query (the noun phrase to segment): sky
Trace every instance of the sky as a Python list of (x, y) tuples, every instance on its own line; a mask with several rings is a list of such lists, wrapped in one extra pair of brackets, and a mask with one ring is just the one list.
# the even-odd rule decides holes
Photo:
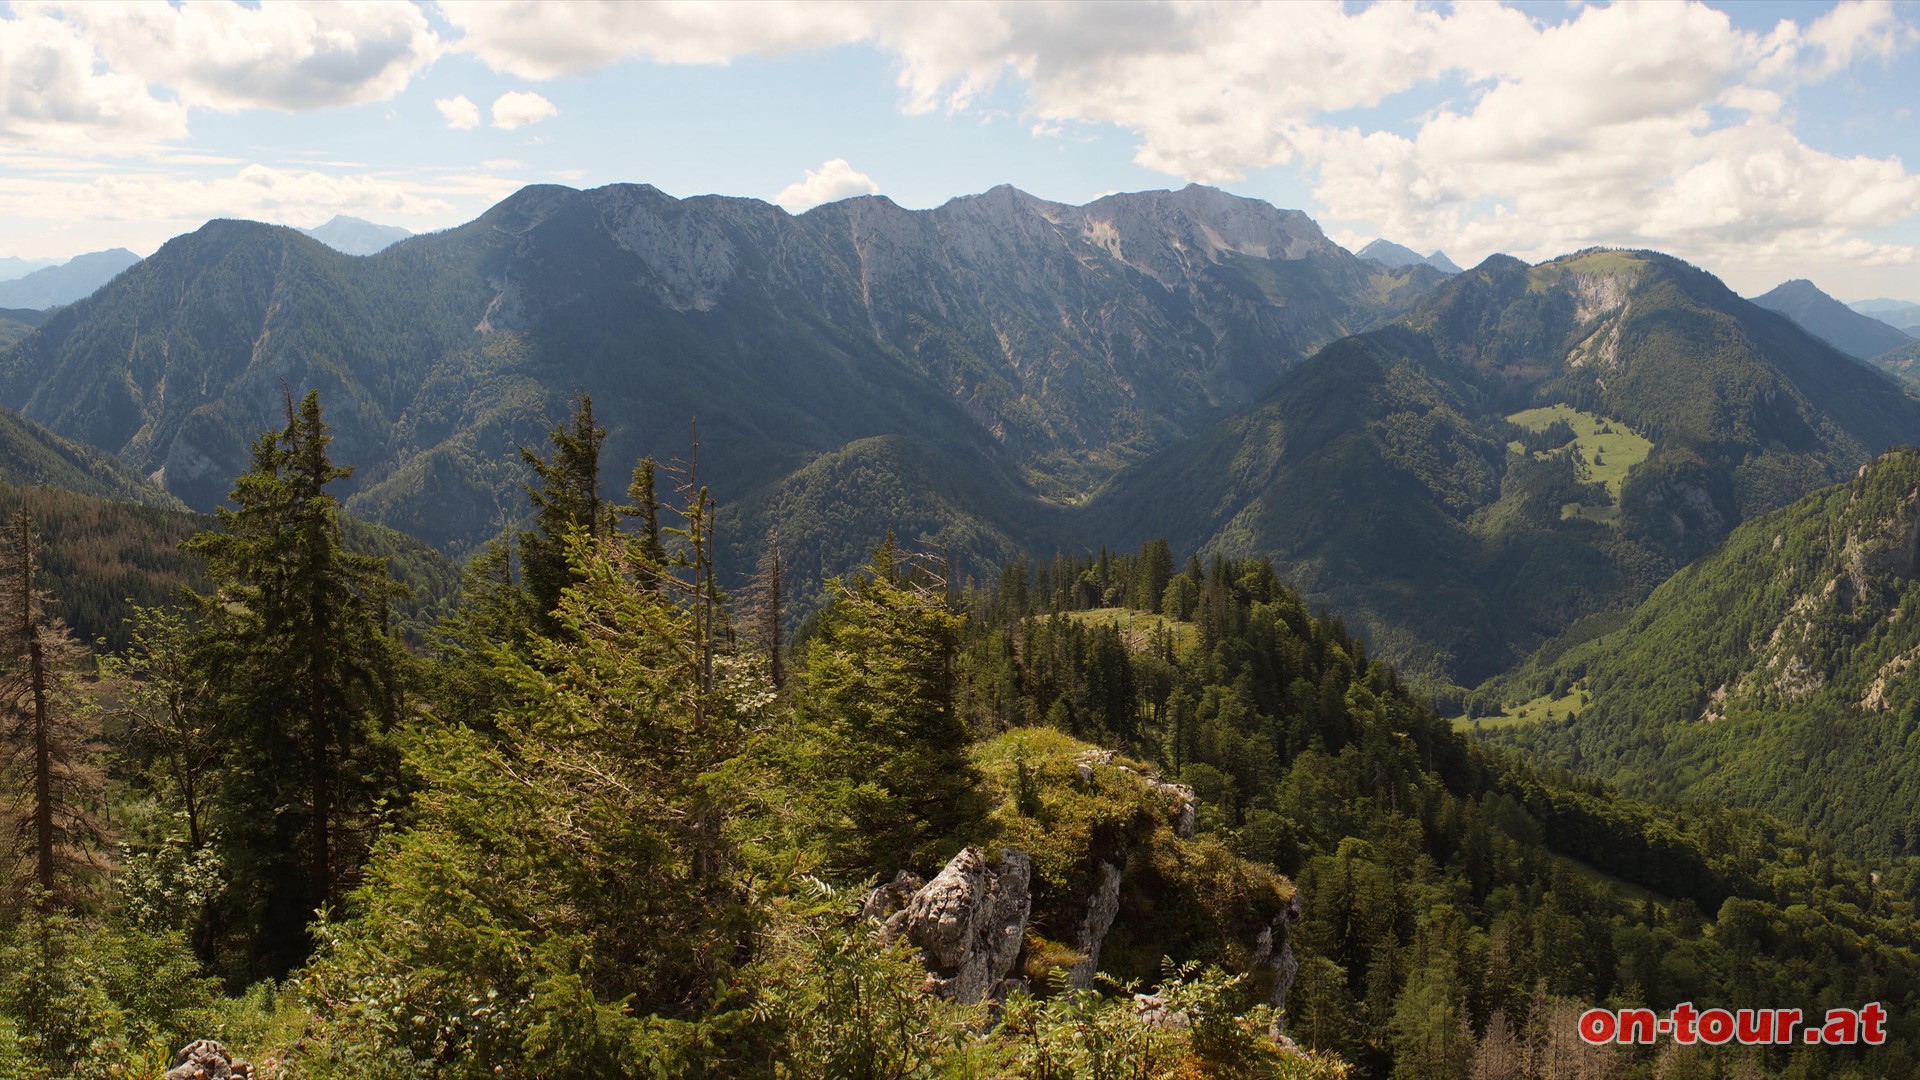
[(524, 184), (648, 182), (675, 196), (717, 193), (770, 199), (796, 213), (828, 200), (876, 192), (918, 209), (1007, 182), (1043, 198), (1078, 204), (1108, 193), (1204, 183), (1307, 212), (1350, 249), (1379, 236), (1470, 265), (1497, 251), (1536, 261), (1593, 245), (1652, 247), (1696, 262), (1748, 296), (1800, 276), (1845, 299), (1920, 299), (1920, 3), (1893, 3), (1167, 3), (555, 3), (359, 0), (322, 3), (0, 1), (0, 254), (45, 259), (121, 245), (143, 254), (215, 217), (244, 217), (310, 227), (341, 213), (424, 232), (465, 222)]

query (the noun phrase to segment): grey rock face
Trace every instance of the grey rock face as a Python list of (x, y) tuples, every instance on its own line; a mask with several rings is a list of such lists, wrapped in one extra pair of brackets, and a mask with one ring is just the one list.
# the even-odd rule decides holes
[(1120, 889), (1123, 877), (1122, 870), (1110, 863), (1102, 862), (1099, 867), (1099, 881), (1089, 902), (1087, 915), (1082, 921), (1079, 932), (1080, 959), (1069, 972), (1069, 986), (1075, 989), (1091, 989), (1098, 966), (1102, 944), (1118, 913)]
[[(1298, 923), (1304, 912), (1297, 892), (1274, 923), (1263, 929), (1257, 940), (1252, 960), (1254, 967), (1265, 966), (1273, 973), (1273, 982), (1268, 1001), (1275, 1011), (1272, 1033), (1275, 1038), (1284, 1038), (1281, 1033), (1288, 996), (1300, 966), (1291, 944), (1291, 927)], [(1281, 946), (1276, 951), (1273, 944), (1277, 936)]]
[(906, 906), (925, 883), (920, 876), (908, 870), (900, 870), (893, 880), (878, 886), (871, 891), (863, 904), (861, 913), (863, 917), (883, 922)]
[(884, 923), (883, 936), (891, 941), (903, 937), (921, 950), (929, 969), (928, 987), (934, 993), (963, 1004), (975, 1004), (996, 994), (1020, 954), (1031, 909), (1031, 859), (1024, 852), (1008, 851), (992, 865), (978, 848), (966, 848)]

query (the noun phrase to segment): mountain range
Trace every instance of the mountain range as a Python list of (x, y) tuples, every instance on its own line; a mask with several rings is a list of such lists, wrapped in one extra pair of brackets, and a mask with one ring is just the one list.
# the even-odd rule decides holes
[(59, 265), (62, 260), (56, 259), (31, 259), (15, 256), (0, 256), (0, 282), (15, 280), (28, 274), (47, 267)]
[(607, 467), (620, 472), (640, 454), (686, 458), (698, 417), (701, 473), (730, 504), (836, 517), (835, 489), (879, 452), (924, 466), (899, 471), (898, 508), (975, 501), (966, 529), (984, 536), (1048, 537), (1047, 521), (1129, 462), (1198, 431), (1317, 347), (1405, 309), (1440, 278), (1430, 267), (1384, 270), (1335, 246), (1305, 215), (1203, 188), (1110, 197), (1081, 208), (1046, 202), (1007, 187), (915, 212), (875, 196), (826, 205), (797, 218), (760, 201), (714, 197), (675, 200), (646, 185), (596, 189), (527, 188), (468, 225), (350, 259), (290, 229), (224, 220), (170, 242), (133, 272), (54, 318), (0, 357), (0, 398), (60, 431), (112, 450), (196, 508), (214, 506), (243, 462), (251, 434), (275, 420), (284, 387), (319, 386), (331, 405), (341, 459), (360, 463), (349, 503), (358, 511), (459, 551), (495, 533), (519, 504), (515, 444), (536, 445), (576, 391), (592, 391), (611, 430)]
[(1920, 440), (1920, 406), (1882, 375), (1667, 255), (1597, 249), (1534, 266), (1499, 255), (1462, 274), (1354, 257), (1303, 214), (1206, 188), (1123, 194), (1072, 207), (1003, 187), (916, 212), (876, 196), (831, 203), (797, 216), (753, 199), (670, 197), (644, 184), (584, 190), (530, 186), (466, 225), (350, 257), (290, 228), (219, 220), (181, 238), (0, 351), (0, 401), (65, 438), (108, 450), (171, 496), (202, 512), (222, 501), (255, 433), (279, 423), (286, 393), (319, 388), (330, 410), (348, 510), (459, 555), (517, 522), (525, 509), (517, 446), (537, 447), (583, 391), (609, 431), (602, 480), (617, 491), (637, 456), (692, 463), (721, 502), (725, 568), (742, 575), (775, 530), (798, 583), (857, 567), (884, 531), (951, 553), (965, 575), (1007, 558), (1169, 537), (1183, 551), (1272, 557), (1313, 602), (1334, 604), (1378, 649), (1438, 684), (1473, 684), (1501, 672), (1581, 619), (1632, 604), (1743, 521), (1844, 477), (1890, 444)]
[(1286, 577), (1316, 601), (1334, 605), (1389, 656), (1468, 685), (1505, 669), (1574, 620), (1642, 596), (1675, 568), (1710, 549), (1735, 524), (1846, 476), (1881, 448), (1920, 436), (1920, 407), (1880, 373), (1837, 353), (1788, 321), (1742, 300), (1709, 274), (1658, 253), (1592, 250), (1534, 266), (1501, 255), (1444, 282), (1389, 330), (1340, 341), (1284, 377), (1261, 399), (1208, 431), (1117, 476), (1090, 508), (1088, 534), (1125, 544), (1156, 535), (1208, 552), (1273, 555)]
[(49, 312), (41, 309), (23, 308), (14, 309), (0, 308), (0, 348), (10, 345), (23, 338), (48, 317)]
[(46, 309), (72, 303), (91, 294), (122, 272), (140, 261), (137, 255), (123, 248), (113, 249), (80, 255), (60, 264), (32, 271), (14, 280), (0, 280), (0, 308)]
[(1884, 298), (1852, 302), (1848, 306), (1858, 313), (1873, 317), (1913, 336), (1920, 337), (1920, 303)]

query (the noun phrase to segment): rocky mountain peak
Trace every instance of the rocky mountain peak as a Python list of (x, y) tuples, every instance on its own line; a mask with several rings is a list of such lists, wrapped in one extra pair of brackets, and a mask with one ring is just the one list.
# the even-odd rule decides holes
[(1427, 265), (1447, 274), (1457, 274), (1462, 272), (1461, 268), (1442, 251), (1437, 250), (1424, 257), (1413, 249), (1382, 238), (1377, 238), (1366, 245), (1356, 253), (1359, 258), (1373, 260), (1391, 268), (1396, 268), (1415, 265)]
[(1278, 208), (1260, 200), (1238, 196), (1196, 183), (1178, 191), (1152, 191), (1109, 195), (1079, 208), (1082, 233), (1090, 238), (1111, 236), (1125, 249), (1139, 250), (1142, 243), (1167, 245), (1216, 262), (1224, 252), (1266, 259), (1297, 259), (1340, 252), (1312, 219), (1300, 211)]

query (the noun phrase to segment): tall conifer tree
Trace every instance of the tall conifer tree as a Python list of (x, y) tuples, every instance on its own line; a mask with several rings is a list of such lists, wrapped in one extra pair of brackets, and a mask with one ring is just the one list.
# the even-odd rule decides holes
[(387, 625), (389, 603), (403, 592), (380, 559), (348, 553), (343, 547), (337, 503), (325, 488), (352, 472), (331, 462), (318, 394), (310, 391), (297, 407), (288, 397), (286, 428), (262, 435), (253, 447), (250, 471), (235, 481), (230, 507), (219, 510), (221, 529), (188, 540), (187, 549), (205, 557), (213, 592), (195, 599), (204, 616), (197, 657), (215, 677), (224, 736), (218, 834), (236, 887), (228, 891), (240, 904), (228, 926), (246, 941), (249, 973), (280, 976), (304, 958), (310, 947), (306, 926), (317, 908), (338, 902), (364, 856), (376, 801), (390, 784), (375, 741), (399, 716), (401, 652)]
[(591, 395), (582, 394), (571, 421), (550, 431), (553, 453), (545, 459), (524, 446), (519, 450), (524, 461), (534, 472), (537, 483), (526, 488), (535, 511), (535, 527), (520, 534), (522, 581), (530, 596), (541, 627), (550, 632), (559, 628), (552, 614), (566, 588), (577, 581), (567, 553), (568, 534), (577, 530), (599, 538), (607, 531), (607, 516), (598, 491), (599, 458), (607, 432), (595, 420)]

